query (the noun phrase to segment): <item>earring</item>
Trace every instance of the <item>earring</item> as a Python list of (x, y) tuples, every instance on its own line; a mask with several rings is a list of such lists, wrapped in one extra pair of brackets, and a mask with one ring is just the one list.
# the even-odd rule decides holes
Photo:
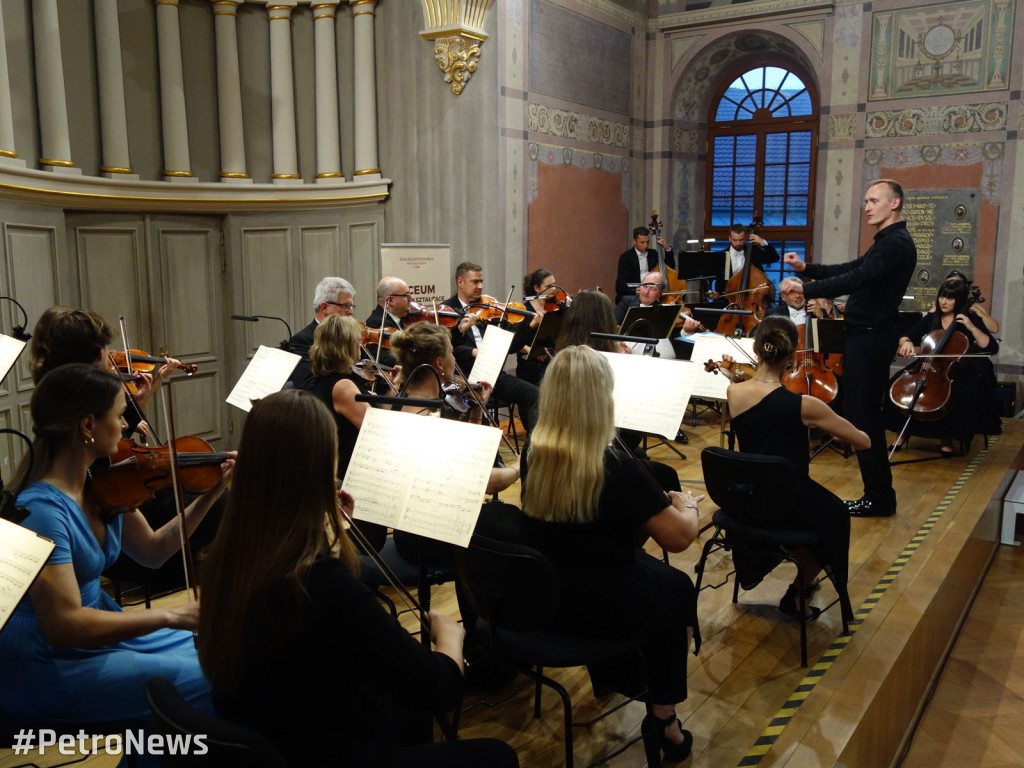
[(94, 444), (95, 442), (95, 438), (91, 436), (88, 436), (84, 441), (85, 446), (90, 446)]

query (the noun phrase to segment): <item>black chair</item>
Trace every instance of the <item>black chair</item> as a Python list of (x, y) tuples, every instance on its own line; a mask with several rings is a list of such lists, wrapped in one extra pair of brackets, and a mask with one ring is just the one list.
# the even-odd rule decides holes
[(500, 425), (499, 411), (502, 409), (507, 409), (508, 415), (508, 422), (505, 431), (506, 435), (511, 435), (517, 452), (519, 451), (519, 447), (518, 432), (515, 421), (515, 409), (516, 405), (514, 402), (501, 400), (493, 396), (488, 401), (486, 405), (487, 412), (495, 425)]
[[(793, 563), (797, 568), (798, 585), (797, 614), (800, 618), (801, 664), (807, 667), (807, 623), (814, 618), (806, 616), (805, 597), (809, 585), (804, 584), (794, 550), (815, 547), (820, 539), (813, 530), (773, 527), (773, 523), (790, 517), (798, 491), (798, 480), (795, 469), (789, 461), (781, 457), (742, 453), (711, 446), (702, 451), (702, 467), (707, 492), (719, 508), (713, 515), (715, 533), (705, 544), (696, 568), (697, 576), (696, 590), (700, 592), (707, 561), (712, 553), (721, 550), (742, 550)], [(833, 584), (838, 598), (825, 608), (840, 603), (844, 635), (849, 632), (848, 622), (854, 618), (846, 584), (836, 580), (830, 563), (822, 563), (826, 576)], [(735, 574), (732, 603), (737, 603), (741, 578)], [(705, 585), (716, 589), (719, 585)]]
[(287, 762), (279, 750), (258, 732), (250, 728), (226, 721), (197, 709), (185, 700), (170, 681), (160, 677), (153, 677), (144, 685), (144, 692), (159, 732), (169, 737), (186, 737), (191, 739), (203, 734), (203, 742), (208, 750), (206, 754), (197, 754), (192, 748), (183, 754), (174, 754), (169, 749), (162, 758), (163, 765), (169, 768), (190, 768), (197, 765), (204, 766), (215, 765), (219, 768), (286, 768)]
[[(639, 658), (644, 641), (640, 638), (607, 638), (573, 635), (551, 626), (557, 615), (560, 598), (556, 571), (548, 559), (533, 548), (475, 535), (467, 549), (454, 549), (459, 584), (477, 616), (474, 630), (494, 659), (525, 674), (535, 682), (534, 717), (539, 717), (542, 687), (546, 685), (558, 693), (563, 703), (565, 738), (565, 766), (573, 767), (573, 727), (589, 726), (638, 698), (642, 692), (585, 723), (573, 723), (571, 699), (564, 687), (544, 674), (544, 668), (560, 668), (592, 665), (633, 653)], [(649, 766), (659, 766), (661, 762), (657, 733), (641, 733), (644, 742)]]

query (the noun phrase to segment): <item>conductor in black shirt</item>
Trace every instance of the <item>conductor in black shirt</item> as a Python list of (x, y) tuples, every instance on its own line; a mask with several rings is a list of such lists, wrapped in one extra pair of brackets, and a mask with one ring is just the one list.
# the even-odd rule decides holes
[(873, 244), (859, 259), (843, 264), (806, 264), (794, 253), (784, 254), (784, 264), (814, 280), (806, 284), (794, 279), (783, 280), (780, 291), (801, 291), (806, 298), (829, 298), (849, 294), (845, 309), (846, 337), (844, 368), (845, 409), (848, 419), (871, 438), (871, 448), (856, 452), (865, 489), (861, 500), (845, 502), (852, 516), (889, 516), (895, 513), (896, 499), (886, 451), (882, 405), (888, 388), (889, 370), (896, 346), (898, 310), (917, 262), (916, 247), (901, 216), (903, 189), (895, 180), (881, 179), (871, 183), (865, 195), (866, 224), (876, 230)]

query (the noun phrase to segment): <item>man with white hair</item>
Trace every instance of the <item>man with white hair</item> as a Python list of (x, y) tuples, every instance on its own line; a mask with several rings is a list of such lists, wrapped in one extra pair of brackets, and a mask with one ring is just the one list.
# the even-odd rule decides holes
[(314, 295), (314, 318), (312, 322), (292, 337), (288, 342), (289, 351), (302, 356), (302, 360), (298, 363), (289, 380), (296, 389), (308, 389), (312, 386), (313, 378), (309, 360), (309, 350), (312, 345), (316, 328), (321, 321), (331, 315), (353, 315), (355, 307), (354, 300), (355, 290), (350, 282), (340, 277), (330, 276), (323, 278), (316, 287)]

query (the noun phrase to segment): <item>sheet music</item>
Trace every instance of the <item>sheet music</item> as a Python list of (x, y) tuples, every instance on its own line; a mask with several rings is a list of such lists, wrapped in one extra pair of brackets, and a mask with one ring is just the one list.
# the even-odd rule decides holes
[(736, 348), (734, 342), (738, 343), (749, 354), (751, 359), (756, 359), (753, 352), (753, 338), (730, 339), (720, 334), (710, 333), (701, 333), (693, 336), (694, 348), (690, 361), (696, 367), (691, 397), (699, 397), (724, 400), (730, 380), (721, 373), (711, 373), (704, 371), (703, 366), (709, 360), (720, 361), (725, 353), (740, 362), (749, 362)]
[(674, 439), (682, 422), (693, 384), (693, 369), (676, 361), (656, 358), (604, 352), (615, 375), (615, 385), (613, 394), (616, 426), (664, 436), (668, 439)]
[(418, 414), (371, 408), (366, 412), (342, 486), (355, 500), (354, 518), (376, 523), (464, 547), (468, 545), (477, 521), (501, 435), (497, 428), (442, 419), (431, 419), (431, 445), (452, 447), (452, 452), (423, 447), (421, 440), (411, 439), (414, 432), (424, 421)]
[(494, 385), (498, 375), (503, 369), (514, 334), (497, 326), (489, 326), (483, 336), (482, 341), (478, 346), (478, 351), (468, 380), (472, 385), (482, 381)]
[(0, 381), (6, 378), (10, 370), (22, 352), (27, 343), (0, 333)]
[(0, 628), (2, 628), (36, 577), (54, 548), (54, 543), (32, 531), (0, 518)]
[(301, 358), (300, 356), (280, 349), (261, 345), (225, 401), (247, 412), (251, 410), (252, 401), (281, 390)]

